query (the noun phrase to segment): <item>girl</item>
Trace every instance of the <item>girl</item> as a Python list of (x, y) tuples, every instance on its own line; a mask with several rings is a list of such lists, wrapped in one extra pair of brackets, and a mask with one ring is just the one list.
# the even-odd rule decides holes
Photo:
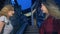
[(46, 13), (46, 17), (45, 20), (42, 25), (39, 31), (40, 34), (60, 34), (60, 11), (57, 5), (51, 0), (47, 0), (46, 3), (43, 3), (42, 6), (41, 10)]
[[(7, 5), (3, 7), (0, 12), (0, 34), (3, 28), (3, 33), (1, 34), (10, 34), (10, 33), (13, 29), (13, 27), (10, 20), (9, 19), (12, 15), (13, 17), (14, 12), (14, 8), (10, 5)], [(4, 29), (3, 27), (4, 25)]]

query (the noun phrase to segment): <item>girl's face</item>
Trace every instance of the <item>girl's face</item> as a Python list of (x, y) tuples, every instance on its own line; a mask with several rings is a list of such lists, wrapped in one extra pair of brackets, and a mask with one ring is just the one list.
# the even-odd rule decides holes
[(41, 9), (43, 12), (44, 13), (48, 13), (48, 10), (45, 5), (41, 4), (42, 5)]
[(8, 14), (8, 16), (13, 16), (14, 12), (15, 11), (9, 11)]

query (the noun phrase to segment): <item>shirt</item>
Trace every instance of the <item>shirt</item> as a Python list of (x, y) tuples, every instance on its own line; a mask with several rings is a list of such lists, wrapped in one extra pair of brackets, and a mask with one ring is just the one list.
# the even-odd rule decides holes
[(49, 16), (43, 23), (40, 29), (39, 28), (39, 33), (42, 34), (60, 34), (60, 19), (56, 19), (51, 16)]
[(4, 21), (5, 25), (4, 29), (3, 34), (10, 34), (11, 30), (12, 32), (13, 27), (10, 20), (8, 19), (6, 18), (8, 17), (2, 16), (0, 17), (0, 21)]

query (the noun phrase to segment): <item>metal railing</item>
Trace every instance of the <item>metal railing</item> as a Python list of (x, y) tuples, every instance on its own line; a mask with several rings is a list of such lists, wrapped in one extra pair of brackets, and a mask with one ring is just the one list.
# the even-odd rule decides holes
[(36, 0), (33, 5), (31, 7), (31, 18), (32, 26), (34, 26), (34, 19), (33, 12), (32, 12), (35, 8), (36, 10), (36, 2), (37, 4)]

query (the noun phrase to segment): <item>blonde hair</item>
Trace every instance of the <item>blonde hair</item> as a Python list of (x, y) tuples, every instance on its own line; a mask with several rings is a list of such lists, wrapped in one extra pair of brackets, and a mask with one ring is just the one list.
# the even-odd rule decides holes
[(57, 19), (60, 19), (60, 11), (58, 5), (57, 5), (51, 0), (47, 0), (47, 2), (43, 4), (47, 7), (47, 8), (50, 15), (51, 15)]
[(0, 16), (7, 16), (7, 13), (10, 11), (14, 11), (14, 8), (10, 5), (6, 5), (1, 9), (0, 14)]

